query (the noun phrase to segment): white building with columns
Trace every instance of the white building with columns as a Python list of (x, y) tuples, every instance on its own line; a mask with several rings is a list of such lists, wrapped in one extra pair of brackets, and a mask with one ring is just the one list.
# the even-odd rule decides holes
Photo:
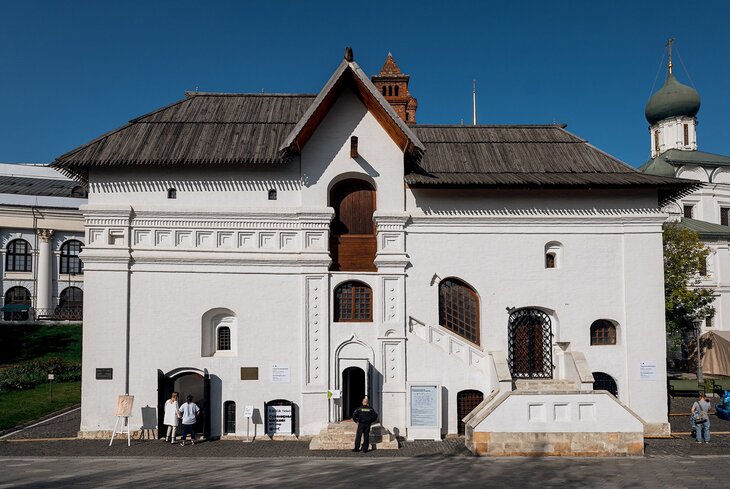
[[(252, 405), (258, 434), (316, 437), (334, 423), (347, 419), (367, 394), (390, 434), (415, 439), (465, 434), (475, 452), (496, 454), (525, 453), (535, 449), (557, 454), (642, 453), (644, 433), (667, 433), (661, 228), (666, 216), (659, 207), (687, 188), (685, 180), (641, 174), (559, 126), (453, 126), (417, 124), (407, 79), (390, 55), (379, 75), (370, 80), (348, 53), (318, 95), (188, 93), (183, 100), (153, 111), (58, 158), (52, 166), (89, 184), (89, 203), (83, 207), (87, 242), (84, 249), (85, 317), (81, 435), (106, 436), (114, 425), (113, 410), (118, 394), (134, 394), (135, 406), (160, 406), (173, 390), (192, 395), (205, 408), (199, 429), (208, 437), (246, 435), (243, 408)], [(519, 449), (505, 445), (505, 439), (525, 441)], [(132, 429), (140, 427), (142, 417), (134, 411)], [(267, 419), (279, 412), (282, 422)]]
[(14, 164), (0, 164), (0, 237), (2, 244), (0, 251), (3, 265), (2, 282), (2, 320), (10, 321), (44, 319), (80, 320), (83, 296), (83, 266), (78, 256), (84, 242), (84, 222), (79, 207), (87, 202), (85, 187), (77, 182), (44, 165)]

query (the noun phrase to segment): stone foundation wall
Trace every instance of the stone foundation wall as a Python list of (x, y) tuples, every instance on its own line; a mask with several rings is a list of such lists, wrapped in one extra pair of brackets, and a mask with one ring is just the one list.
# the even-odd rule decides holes
[(662, 437), (671, 435), (671, 429), (669, 423), (644, 423), (644, 436), (658, 436)]
[(471, 449), (476, 454), (482, 456), (641, 456), (644, 452), (643, 433), (591, 432), (554, 432), (550, 433), (528, 432), (474, 432)]

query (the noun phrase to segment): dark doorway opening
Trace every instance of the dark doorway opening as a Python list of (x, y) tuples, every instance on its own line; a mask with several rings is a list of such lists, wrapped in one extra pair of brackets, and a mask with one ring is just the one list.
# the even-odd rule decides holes
[(236, 430), (236, 403), (233, 401), (226, 401), (224, 404), (224, 434), (235, 434)]
[(196, 434), (208, 439), (210, 438), (210, 418), (211, 414), (210, 403), (210, 376), (206, 370), (203, 374), (192, 372), (187, 372), (171, 376), (167, 376), (158, 369), (158, 427), (158, 437), (162, 437), (166, 431), (164, 427), (164, 404), (169, 399), (174, 391), (179, 392), (179, 405), (185, 403), (188, 395), (192, 395), (194, 403), (198, 405), (201, 411), (196, 421)]
[(617, 383), (611, 375), (601, 372), (593, 372), (592, 374), (594, 378), (593, 389), (596, 390), (605, 390), (612, 394), (613, 396), (618, 397), (618, 390)]
[(466, 390), (458, 393), (457, 396), (457, 406), (458, 428), (458, 435), (465, 435), (465, 423), (461, 420), (477, 407), (484, 399), (483, 393), (477, 390)]
[(374, 262), (377, 249), (375, 226), (373, 220), (376, 203), (376, 194), (374, 188), (367, 182), (360, 180), (346, 180), (336, 184), (330, 191), (330, 205), (335, 209), (335, 216), (332, 222), (330, 236), (330, 251), (332, 259), (331, 271), (377, 271)]
[(365, 373), (360, 367), (349, 367), (344, 370), (342, 374), (342, 391), (343, 411), (342, 420), (351, 419), (353, 411), (361, 405), (363, 398), (367, 395), (365, 377)]

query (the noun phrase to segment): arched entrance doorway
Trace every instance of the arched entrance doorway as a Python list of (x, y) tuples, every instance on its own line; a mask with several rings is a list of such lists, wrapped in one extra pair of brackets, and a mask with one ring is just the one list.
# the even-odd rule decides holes
[(342, 420), (351, 419), (353, 411), (361, 405), (362, 400), (367, 394), (366, 378), (365, 373), (360, 367), (348, 367), (342, 373), (342, 401), (343, 407)]
[(605, 390), (612, 394), (613, 396), (618, 397), (618, 389), (617, 384), (614, 378), (610, 375), (606, 373), (602, 372), (591, 372), (594, 378), (593, 389), (596, 390)]
[[(162, 428), (164, 419), (164, 404), (171, 396), (172, 392), (178, 392), (180, 406), (185, 402), (188, 395), (192, 396), (194, 401), (202, 411), (196, 421), (196, 434), (202, 434), (206, 439), (210, 439), (210, 419), (211, 415), (210, 400), (210, 376), (208, 372), (190, 371), (172, 372), (166, 376), (162, 371), (158, 369), (158, 427)], [(167, 430), (158, 429), (158, 437), (162, 437)]]
[(552, 333), (550, 317), (544, 312), (537, 309), (528, 308), (515, 311), (510, 315), (508, 324), (509, 342), (509, 348), (508, 361), (513, 378), (552, 378), (553, 373), (552, 356)]
[(332, 260), (331, 269), (337, 271), (377, 271), (374, 262), (377, 248), (376, 241), (375, 227), (373, 219), (376, 203), (376, 196), (374, 188), (367, 181), (351, 179), (337, 183), (330, 191), (330, 205), (335, 209), (335, 216), (331, 226), (330, 241), (330, 248)]
[(458, 428), (458, 435), (465, 435), (465, 423), (461, 420), (472, 411), (483, 401), (484, 397), (483, 393), (477, 390), (465, 390), (459, 392), (457, 395), (457, 406)]

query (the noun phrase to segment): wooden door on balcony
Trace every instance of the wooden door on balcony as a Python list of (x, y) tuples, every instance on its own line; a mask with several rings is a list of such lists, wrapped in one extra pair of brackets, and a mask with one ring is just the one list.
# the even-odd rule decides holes
[(330, 192), (330, 205), (335, 209), (335, 217), (332, 224), (330, 236), (330, 249), (333, 262), (331, 267), (332, 271), (377, 271), (374, 262), (377, 249), (373, 214), (375, 210), (376, 198), (375, 191), (369, 183), (361, 180), (346, 180), (335, 185)]

